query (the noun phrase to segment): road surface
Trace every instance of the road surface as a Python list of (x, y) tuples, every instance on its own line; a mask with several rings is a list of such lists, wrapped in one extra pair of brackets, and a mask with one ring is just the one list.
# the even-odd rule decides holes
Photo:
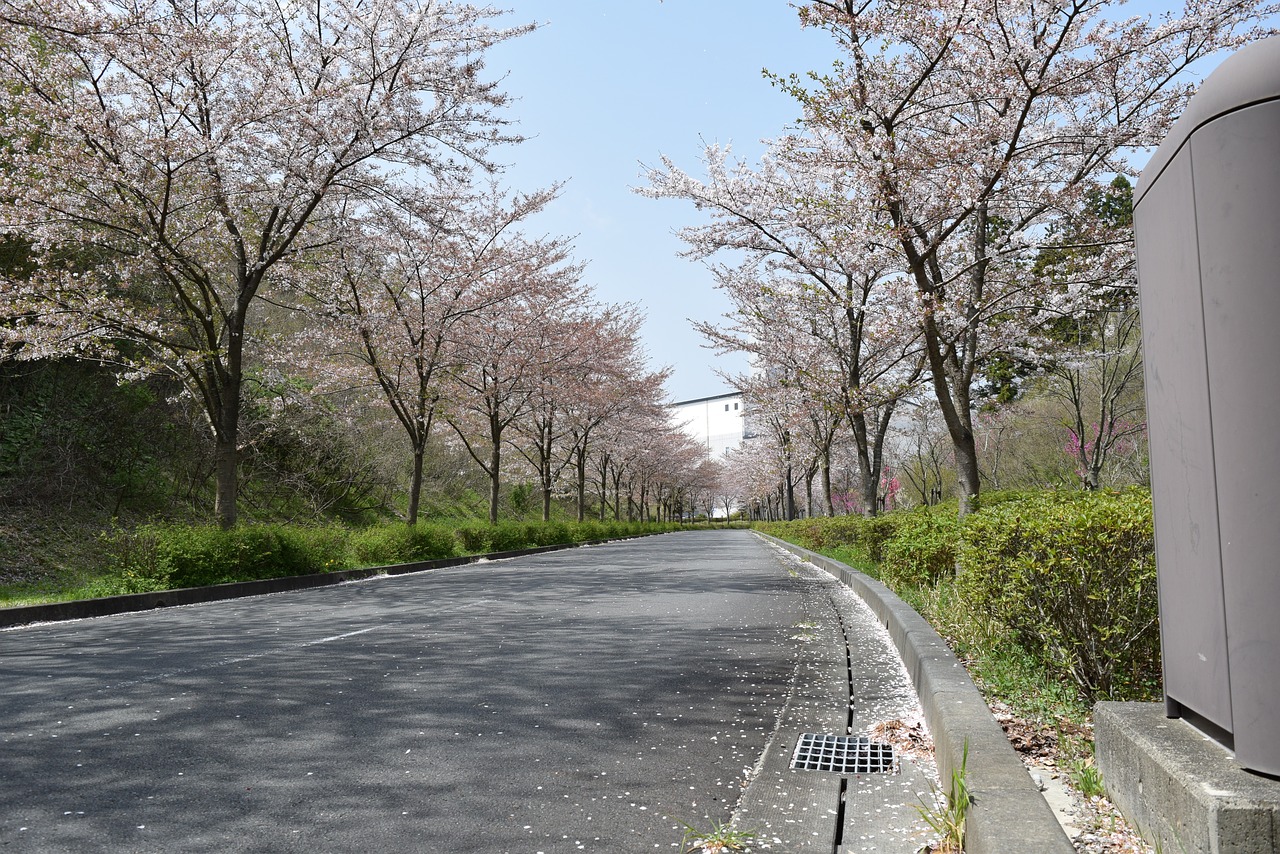
[[(816, 634), (833, 626), (830, 591), (747, 531), (688, 532), (291, 593), (0, 631), (0, 849), (27, 852), (609, 852), (678, 851), (684, 822), (701, 828), (730, 819), (787, 717), (816, 703), (837, 725), (846, 713), (847, 685), (833, 687), (832, 667), (813, 665)], [(796, 850), (832, 814), (768, 822), (767, 791), (755, 811), (774, 850)], [(889, 706), (908, 705), (895, 673)]]

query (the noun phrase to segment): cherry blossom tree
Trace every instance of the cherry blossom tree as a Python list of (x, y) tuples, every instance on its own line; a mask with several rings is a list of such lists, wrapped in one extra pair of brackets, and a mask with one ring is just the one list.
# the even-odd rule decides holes
[(247, 343), (256, 333), (256, 300), (279, 289), (332, 239), (337, 196), (364, 202), (397, 196), (406, 185), (488, 162), (493, 145), (514, 140), (497, 112), (507, 100), (496, 84), (482, 77), (485, 50), (528, 29), (494, 27), (495, 10), (453, 2), (410, 0), (332, 0), (284, 5), (266, 0), (130, 0), (3, 0), (0, 4), (0, 65), (8, 81), (0, 93), (8, 143), (0, 151), (0, 231), (30, 245), (35, 270), (29, 277), (3, 282), (3, 332), (24, 359), (67, 353), (109, 360), (137, 372), (165, 371), (179, 378), (203, 408), (215, 438), (217, 520), (227, 528), (236, 522), (238, 440)]
[(646, 460), (648, 493), (654, 500), (658, 521), (684, 521), (686, 509), (693, 510), (692, 497), (696, 489), (695, 483), (708, 456), (705, 446), (669, 423), (666, 429), (657, 435), (659, 454), (649, 456)]
[[(1023, 309), (1051, 299), (1065, 305), (1076, 293), (1035, 291), (1036, 278), (1023, 275), (1030, 250), (1042, 238), (1048, 219), (1075, 209), (1085, 191), (1133, 169), (1126, 153), (1158, 145), (1194, 89), (1184, 74), (1198, 59), (1267, 34), (1256, 22), (1277, 10), (1275, 4), (1250, 0), (1192, 0), (1181, 18), (1109, 20), (1105, 0), (1018, 0), (921, 0), (907, 4), (892, 0), (812, 0), (801, 7), (802, 23), (827, 30), (846, 55), (826, 75), (783, 81), (801, 102), (808, 151), (842, 167), (889, 223), (884, 242), (897, 250), (900, 268), (915, 291), (915, 322), (922, 333), (932, 385), (954, 448), (962, 515), (972, 507), (981, 487), (973, 426), (973, 385), (987, 355), (1013, 343), (1001, 339), (1007, 330), (1019, 335), (1028, 327)], [(828, 208), (840, 220), (847, 215), (835, 198)]]
[(785, 517), (785, 507), (786, 451), (777, 435), (761, 432), (744, 441), (742, 445), (726, 456), (726, 463), (733, 467), (741, 495), (751, 518), (781, 519)]
[[(575, 479), (578, 522), (585, 518), (587, 471), (600, 429), (611, 422), (643, 419), (656, 420), (665, 409), (663, 386), (671, 373), (669, 368), (650, 371), (640, 335), (643, 317), (633, 305), (613, 306), (593, 328), (594, 335), (589, 345), (592, 357), (574, 395), (566, 401), (565, 411), (572, 463)], [(610, 452), (606, 446), (600, 453), (607, 471)], [(602, 484), (600, 513), (604, 515), (606, 491)], [(615, 515), (620, 513), (616, 496), (618, 482), (615, 478)]]
[(732, 520), (734, 514), (741, 511), (743, 503), (742, 483), (735, 470), (732, 459), (737, 450), (733, 448), (718, 464), (718, 475), (713, 488), (717, 509), (722, 509), (726, 523)]
[(566, 241), (550, 241), (545, 254), (495, 274), (509, 279), (514, 297), (472, 313), (458, 329), (457, 369), (451, 373), (451, 403), (441, 414), (489, 479), (489, 522), (497, 523), (507, 429), (533, 412), (540, 381), (559, 361), (581, 359), (581, 346), (565, 333), (582, 305), (591, 305), (590, 290), (580, 282), (582, 265), (570, 262)]
[(553, 490), (564, 471), (572, 465), (576, 473), (579, 522), (583, 517), (586, 442), (593, 427), (627, 401), (620, 393), (633, 363), (627, 360), (639, 344), (634, 331), (640, 321), (632, 306), (576, 306), (562, 318), (552, 319), (544, 330), (546, 336), (540, 350), (548, 357), (538, 364), (528, 416), (512, 423), (520, 438), (514, 446), (538, 473), (544, 521), (549, 520)]
[[(598, 517), (603, 522), (608, 516), (610, 489), (613, 494), (613, 519), (620, 519), (622, 515), (624, 484), (627, 500), (627, 519), (632, 520), (641, 517), (641, 487), (647, 484), (653, 468), (649, 463), (650, 458), (659, 455), (675, 428), (668, 420), (666, 407), (662, 405), (627, 406), (612, 416), (599, 422), (593, 430), (587, 458), (594, 471), (599, 500)], [(585, 510), (585, 493), (579, 493), (579, 510)]]
[[(669, 408), (663, 407), (661, 411), (643, 410), (630, 411), (609, 422), (595, 453), (597, 460), (608, 458), (607, 468), (616, 474), (619, 483), (625, 480), (630, 517), (643, 521), (681, 518), (699, 469), (708, 458), (707, 449), (671, 419)], [(602, 520), (605, 488), (604, 477), (602, 473)], [(615, 497), (615, 514), (620, 506), (620, 497)]]
[[(728, 149), (710, 145), (704, 152), (705, 180), (694, 178), (665, 158), (661, 168), (648, 170), (646, 196), (686, 199), (711, 216), (710, 222), (681, 230), (690, 258), (705, 260), (722, 253), (743, 258), (736, 266), (714, 265), (717, 283), (734, 305), (729, 324), (701, 323), (695, 326), (718, 350), (748, 352), (766, 375), (782, 376), (808, 394), (812, 439), (817, 442), (827, 510), (831, 514), (830, 449), (837, 427), (846, 422), (856, 441), (867, 507), (874, 512), (885, 434), (898, 398), (911, 389), (923, 369), (916, 332), (898, 322), (902, 291), (883, 271), (896, 257), (881, 244), (884, 227), (859, 184), (846, 181), (843, 169), (804, 151), (804, 146), (786, 136), (772, 143), (756, 169), (731, 161)], [(833, 200), (838, 200), (841, 219), (829, 215)]]
[(452, 371), (459, 369), (460, 352), (467, 347), (457, 338), (464, 320), (480, 311), (495, 310), (518, 293), (520, 278), (515, 272), (562, 258), (562, 247), (554, 241), (526, 239), (518, 230), (520, 223), (540, 211), (555, 197), (557, 188), (509, 197), (494, 186), (480, 192), (452, 181), (428, 195), (362, 210), (345, 219), (330, 261), (319, 269), (320, 281), (311, 289), (312, 304), (304, 309), (325, 319), (306, 331), (327, 339), (315, 353), (323, 362), (312, 367), (323, 378), (321, 386), (356, 386), (372, 381), (408, 438), (413, 460), (407, 519), (412, 526), (418, 517), (426, 449)]

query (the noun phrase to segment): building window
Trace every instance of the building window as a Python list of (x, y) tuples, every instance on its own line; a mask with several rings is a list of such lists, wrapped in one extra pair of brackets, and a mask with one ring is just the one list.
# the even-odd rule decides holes
[(725, 404), (725, 411), (729, 411), (730, 407), (729, 408), (729, 404)]
[(739, 405), (736, 401), (733, 406), (733, 407), (735, 411), (738, 410), (739, 406)]

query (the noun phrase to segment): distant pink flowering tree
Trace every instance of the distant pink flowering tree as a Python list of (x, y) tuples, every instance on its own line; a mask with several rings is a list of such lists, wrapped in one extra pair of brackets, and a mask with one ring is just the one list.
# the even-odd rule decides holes
[(898, 477), (886, 469), (882, 475), (880, 489), (884, 502), (884, 508), (886, 511), (895, 509), (897, 497), (901, 490), (901, 483)]
[(863, 510), (863, 506), (860, 495), (854, 492), (841, 492), (837, 491), (832, 493), (832, 501), (838, 513), (841, 515), (862, 514)]

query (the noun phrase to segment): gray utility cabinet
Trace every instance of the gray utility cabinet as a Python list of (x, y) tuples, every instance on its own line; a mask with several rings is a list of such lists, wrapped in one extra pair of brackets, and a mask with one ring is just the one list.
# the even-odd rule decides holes
[(1170, 717), (1183, 716), (1234, 748), (1237, 760), (1244, 768), (1280, 776), (1280, 37), (1242, 48), (1210, 75), (1143, 171), (1136, 194), (1135, 227), (1143, 332), (1166, 702)]

